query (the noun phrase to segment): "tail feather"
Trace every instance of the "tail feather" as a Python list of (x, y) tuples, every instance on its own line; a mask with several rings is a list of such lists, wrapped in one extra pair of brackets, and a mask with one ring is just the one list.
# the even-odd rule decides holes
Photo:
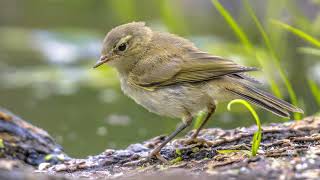
[(283, 107), (289, 111), (293, 112), (304, 113), (303, 110), (297, 107), (296, 107), (289, 103), (283, 100), (279, 99), (275, 97), (271, 94), (258, 89), (253, 87), (247, 86), (247, 90), (252, 92), (254, 94), (256, 93), (263, 97), (268, 101), (276, 104), (281, 106), (279, 107)]
[(237, 96), (246, 100), (269, 111), (270, 111), (275, 114), (282, 117), (290, 117), (290, 116), (289, 112), (293, 112), (304, 113), (302, 112), (304, 111), (299, 108), (294, 106), (287, 102), (277, 98), (272, 95), (268, 93), (246, 84), (242, 84), (242, 88), (227, 88), (228, 90)]

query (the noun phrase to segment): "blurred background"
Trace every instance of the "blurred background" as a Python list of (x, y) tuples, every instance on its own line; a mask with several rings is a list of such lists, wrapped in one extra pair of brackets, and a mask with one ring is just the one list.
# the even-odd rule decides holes
[[(212, 1), (208, 0), (164, 0), (160, 1), (140, 0), (30, 0), (0, 0), (0, 106), (10, 110), (49, 132), (65, 149), (70, 156), (83, 157), (101, 152), (107, 148), (123, 148), (132, 143), (139, 142), (158, 135), (171, 133), (180, 121), (152, 114), (135, 103), (121, 92), (116, 72), (108, 67), (93, 70), (92, 67), (98, 58), (102, 41), (106, 33), (114, 26), (133, 21), (144, 21), (155, 30), (171, 32), (190, 39), (201, 49), (233, 60), (242, 64), (261, 68), (262, 72), (250, 73), (264, 83), (260, 87), (306, 110), (304, 116), (313, 115), (319, 111), (320, 99), (320, 48), (284, 28), (273, 21), (279, 21), (301, 30), (316, 39), (320, 37), (320, 0), (314, 0), (253, 0), (249, 1), (235, 0)], [(234, 105), (231, 113), (227, 111), (226, 104), (221, 104), (207, 127), (232, 128), (253, 125), (254, 121), (246, 109), (239, 105)], [(266, 123), (287, 121), (263, 110), (256, 108), (261, 119)], [(220, 7), (224, 7), (239, 26), (233, 28), (223, 15)], [(237, 34), (236, 28), (242, 32)], [(265, 34), (260, 33), (262, 27)], [(260, 30), (257, 23), (261, 25)]]

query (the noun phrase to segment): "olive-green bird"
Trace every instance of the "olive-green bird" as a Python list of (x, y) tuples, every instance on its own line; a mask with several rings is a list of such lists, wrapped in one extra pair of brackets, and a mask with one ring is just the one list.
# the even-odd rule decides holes
[(136, 102), (148, 110), (157, 114), (170, 117), (181, 118), (183, 123), (160, 145), (151, 152), (150, 157), (155, 156), (163, 160), (160, 154), (160, 150), (180, 132), (191, 124), (193, 118), (200, 111), (204, 110), (208, 113), (200, 126), (191, 137), (196, 140), (198, 134), (215, 110), (218, 102), (231, 100), (240, 98), (248, 101), (277, 115), (283, 117), (289, 117), (289, 112), (294, 112), (303, 113), (302, 110), (284, 101), (279, 99), (268, 93), (258, 89), (252, 85), (257, 82), (242, 73), (257, 70), (256, 68), (243, 66), (236, 63), (231, 60), (209, 54), (198, 49), (194, 44), (187, 40), (178, 36), (172, 34), (153, 31), (142, 22), (133, 22), (116, 27), (109, 32), (104, 39), (100, 59), (94, 67), (97, 67), (103, 64), (107, 64), (113, 67), (118, 71), (120, 79), (122, 91)]

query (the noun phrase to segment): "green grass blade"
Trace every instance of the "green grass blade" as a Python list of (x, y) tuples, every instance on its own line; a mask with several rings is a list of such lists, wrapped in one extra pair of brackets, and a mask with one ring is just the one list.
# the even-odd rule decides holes
[[(253, 46), (248, 37), (241, 28), (236, 22), (230, 14), (221, 4), (218, 0), (212, 0), (213, 5), (215, 6), (218, 11), (224, 18), (234, 32), (238, 38), (246, 48), (246, 49), (250, 54), (254, 54), (262, 67), (267, 69), (268, 72), (268, 69), (263, 60), (260, 56), (257, 55), (253, 49)], [(271, 75), (271, 73), (267, 73), (268, 77), (269, 84), (271, 85), (271, 89), (274, 94), (278, 97), (282, 97), (282, 95), (279, 86), (276, 84)]]
[[(271, 22), (271, 23), (280, 27), (290, 32), (306, 41), (318, 47), (320, 47), (320, 41), (308, 34), (299, 29), (298, 29), (280, 21), (272, 19)], [(308, 82), (310, 88), (315, 88), (316, 86), (316, 84), (311, 83), (313, 82)], [(317, 93), (314, 93), (314, 95), (317, 100), (318, 96)], [(312, 89), (315, 90), (317, 89)]]
[[(282, 98), (283, 96), (281, 92), (279, 87), (275, 81), (271, 76), (271, 73), (268, 73), (268, 78), (267, 78), (269, 85), (270, 83), (271, 90), (276, 97)], [(256, 57), (258, 61), (261, 65), (263, 67), (267, 68), (267, 72), (270, 72), (269, 68), (266, 61), (263, 60), (266, 58), (263, 58), (263, 53), (259, 52), (256, 52)]]
[(225, 19), (235, 33), (239, 39), (245, 46), (248, 52), (251, 52), (252, 48), (252, 46), (248, 38), (241, 28), (240, 27), (232, 17), (228, 11), (224, 8), (218, 0), (212, 0), (213, 5), (214, 5), (219, 12)]
[(318, 47), (320, 47), (320, 41), (308, 34), (299, 29), (293, 27), (287, 24), (277, 20), (272, 19), (271, 22), (271, 23), (276, 25), (292, 33), (308, 42)]
[(258, 131), (254, 133), (252, 145), (252, 149), (251, 150), (252, 156), (256, 156), (257, 153), (259, 148), (262, 137), (262, 133), (261, 131), (263, 130), (259, 129), (258, 130)]
[(261, 123), (259, 117), (256, 112), (248, 102), (244, 100), (240, 99), (235, 99), (228, 103), (227, 108), (230, 112), (232, 104), (239, 103), (243, 105), (249, 110), (255, 121), (257, 126), (258, 126), (258, 129), (254, 134), (252, 142), (252, 148), (251, 150), (252, 156), (256, 156), (257, 152), (259, 148), (262, 136), (262, 132)]
[(319, 87), (314, 80), (310, 79), (308, 79), (308, 85), (310, 89), (311, 92), (315, 98), (316, 101), (319, 107), (320, 107), (320, 89)]
[(230, 112), (231, 110), (231, 106), (236, 103), (242, 104), (243, 105), (247, 108), (254, 118), (255, 121), (259, 129), (261, 129), (261, 123), (259, 118), (256, 112), (248, 102), (244, 100), (240, 99), (236, 99), (231, 101), (230, 101), (227, 106), (227, 108)]
[[(254, 22), (259, 30), (268, 49), (272, 57), (272, 59), (279, 73), (281, 78), (285, 85), (289, 94), (290, 99), (293, 105), (298, 106), (298, 102), (297, 97), (293, 89), (292, 85), (287, 77), (285, 73), (281, 67), (280, 61), (271, 45), (270, 40), (262, 25), (256, 16), (248, 1), (246, 0), (244, 2), (246, 8)], [(301, 114), (297, 113), (294, 114), (294, 119), (301, 119)]]
[(248, 1), (249, 0), (244, 0), (244, 4), (246, 9), (251, 17), (254, 21), (254, 22), (262, 36), (265, 44), (270, 52), (272, 56), (276, 56), (275, 52), (272, 47), (269, 39), (268, 36), (259, 20), (256, 16), (255, 13), (251, 7)]
[[(282, 80), (283, 80), (285, 85), (287, 88), (291, 102), (293, 105), (298, 106), (298, 100), (295, 92), (294, 91), (292, 86), (290, 82), (287, 78), (284, 72), (283, 72), (279, 74), (281, 75), (280, 76)], [(297, 120), (301, 120), (302, 116), (302, 115), (298, 113), (294, 113), (294, 119)]]

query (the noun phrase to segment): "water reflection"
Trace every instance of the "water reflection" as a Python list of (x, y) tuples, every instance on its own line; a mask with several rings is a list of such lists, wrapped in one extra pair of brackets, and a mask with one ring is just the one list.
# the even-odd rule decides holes
[(79, 60), (87, 60), (95, 57), (99, 57), (99, 51), (101, 40), (101, 38), (95, 37), (93, 35), (89, 36), (83, 35), (79, 35), (72, 33), (56, 33), (45, 31), (33, 31), (32, 41), (38, 50), (44, 55), (44, 59), (49, 61), (50, 63), (57, 64), (69, 64), (77, 62), (77, 64)]

